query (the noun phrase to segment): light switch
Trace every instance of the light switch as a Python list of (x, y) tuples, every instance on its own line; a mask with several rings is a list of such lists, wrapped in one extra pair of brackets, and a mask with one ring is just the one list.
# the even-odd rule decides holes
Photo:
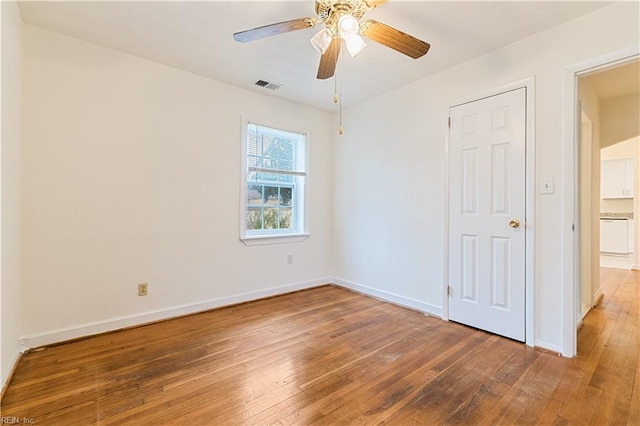
[(540, 193), (543, 194), (553, 194), (554, 192), (554, 183), (553, 178), (545, 178), (541, 180)]

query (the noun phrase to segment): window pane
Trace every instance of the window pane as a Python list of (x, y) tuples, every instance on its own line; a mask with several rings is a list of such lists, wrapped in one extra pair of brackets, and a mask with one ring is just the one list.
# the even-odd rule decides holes
[(270, 173), (266, 173), (260, 172), (255, 174), (257, 175), (256, 176), (257, 180), (275, 182), (277, 182), (279, 174)]
[(247, 201), (249, 206), (262, 206), (262, 195), (263, 187), (259, 185), (247, 185)]
[(257, 167), (259, 161), (258, 157), (250, 155), (248, 155), (247, 160), (248, 167)]
[(263, 229), (278, 229), (278, 208), (264, 208), (264, 225)]
[(256, 133), (254, 132), (249, 132), (247, 136), (248, 136), (247, 145), (247, 154), (250, 156), (254, 156), (258, 154), (257, 144), (256, 137)]
[(292, 198), (292, 188), (290, 187), (281, 187), (280, 190), (280, 205), (285, 206), (291, 206)]
[(262, 212), (261, 208), (248, 207), (247, 212), (246, 219), (247, 225), (247, 229), (251, 230), (262, 229)]
[(264, 202), (265, 205), (274, 206), (278, 205), (279, 187), (275, 186), (265, 186), (262, 193)]
[(264, 144), (263, 159), (261, 167), (269, 168), (277, 170), (282, 170), (289, 171), (294, 170), (294, 145), (295, 141), (287, 139), (270, 136), (265, 136), (264, 139), (265, 143)]
[(275, 164), (277, 169), (279, 170), (288, 171), (292, 171), (293, 169), (293, 165), (292, 161), (290, 161), (283, 159), (281, 159), (273, 162)]
[(280, 211), (280, 220), (279, 227), (282, 229), (293, 229), (292, 210), (291, 208), (281, 208)]
[(297, 177), (295, 176), (290, 175), (286, 175), (280, 174), (282, 175), (278, 175), (278, 182), (285, 183), (293, 183), (294, 181)]

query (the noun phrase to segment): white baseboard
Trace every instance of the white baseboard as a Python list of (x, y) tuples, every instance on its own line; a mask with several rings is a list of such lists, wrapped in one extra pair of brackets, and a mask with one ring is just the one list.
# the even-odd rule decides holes
[(12, 377), (19, 360), (21, 356), (21, 351), (19, 347), (16, 347), (14, 353), (13, 353), (9, 362), (5, 370), (1, 372), (1, 378), (0, 395), (4, 395), (4, 393), (9, 382)]
[(360, 284), (340, 278), (334, 277), (332, 283), (339, 286), (370, 296), (381, 299), (381, 300), (405, 307), (438, 317), (442, 319), (442, 310), (440, 306), (431, 304), (383, 290), (381, 290)]
[(205, 311), (221, 307), (288, 293), (295, 291), (326, 285), (332, 283), (329, 277), (312, 280), (232, 295), (189, 304), (182, 305), (131, 315), (113, 318), (45, 332), (36, 334), (21, 336), (20, 342), (24, 350), (89, 336), (168, 319)]

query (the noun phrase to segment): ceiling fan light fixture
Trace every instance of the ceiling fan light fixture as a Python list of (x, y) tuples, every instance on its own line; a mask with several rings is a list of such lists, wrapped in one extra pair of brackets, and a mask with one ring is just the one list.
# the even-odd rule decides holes
[(347, 49), (349, 53), (352, 58), (356, 56), (359, 53), (367, 46), (363, 38), (357, 34), (349, 38), (345, 39), (345, 44)]
[(332, 41), (332, 37), (327, 29), (323, 29), (313, 36), (310, 40), (310, 42), (312, 45), (319, 53), (324, 54), (327, 50)]
[(359, 27), (358, 20), (353, 16), (349, 14), (343, 14), (338, 20), (338, 32), (341, 38), (346, 40), (350, 38), (358, 35)]

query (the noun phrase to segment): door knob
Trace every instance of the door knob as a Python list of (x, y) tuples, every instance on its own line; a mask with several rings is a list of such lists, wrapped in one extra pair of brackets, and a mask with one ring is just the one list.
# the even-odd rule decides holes
[(519, 220), (515, 219), (513, 219), (509, 222), (509, 226), (515, 229), (515, 228), (519, 228), (520, 224)]

